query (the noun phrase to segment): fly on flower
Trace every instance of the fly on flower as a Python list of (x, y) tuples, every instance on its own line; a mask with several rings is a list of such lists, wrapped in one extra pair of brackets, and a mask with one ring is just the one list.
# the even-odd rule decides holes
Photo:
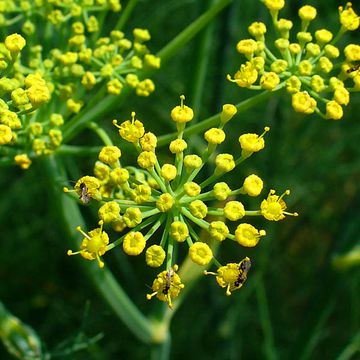
[(356, 64), (352, 66), (348, 69), (347, 69), (346, 73), (351, 73), (359, 70), (360, 66), (360, 63)]
[(79, 198), (84, 205), (85, 205), (89, 204), (90, 200), (90, 199), (87, 188), (85, 183), (81, 183), (80, 186), (81, 193), (79, 197)]

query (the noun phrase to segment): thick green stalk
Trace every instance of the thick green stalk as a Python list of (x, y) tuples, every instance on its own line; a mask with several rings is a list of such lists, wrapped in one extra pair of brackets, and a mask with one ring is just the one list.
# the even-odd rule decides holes
[(259, 310), (261, 324), (263, 329), (264, 341), (263, 347), (265, 358), (269, 360), (274, 360), (278, 358), (276, 353), (276, 349), (274, 343), (274, 339), (272, 327), (269, 310), (266, 294), (265, 288), (263, 280), (261, 273), (256, 282), (256, 292)]
[[(132, 91), (128, 86), (122, 92), (121, 96), (105, 95), (103, 99), (95, 103), (91, 102), (80, 114), (76, 116), (63, 127), (63, 136), (64, 142), (68, 142), (70, 140), (91, 121), (99, 120), (104, 115), (114, 108), (120, 105)], [(220, 0), (219, 2), (203, 14), (185, 29), (176, 37), (171, 41), (156, 55), (161, 57), (162, 65), (163, 65), (172, 57), (187, 43), (205, 26), (226, 6), (231, 3), (232, 0)], [(143, 78), (151, 75), (154, 71), (149, 71), (138, 73), (139, 78)]]
[(198, 18), (184, 30), (168, 44), (157, 54), (161, 59), (162, 63), (166, 63), (174, 54), (188, 42), (207, 24), (222, 10), (233, 1), (231, 0), (220, 0), (206, 12)]
[(130, 16), (132, 12), (137, 4), (138, 0), (129, 0), (124, 10), (122, 10), (121, 15), (115, 27), (116, 30), (122, 30), (126, 22)]
[[(214, 22), (212, 22), (201, 35), (198, 41), (199, 47), (197, 54), (195, 67), (194, 76), (192, 83), (191, 96), (192, 106), (195, 116), (194, 121), (196, 121), (199, 113), (201, 101), (203, 95), (205, 84), (206, 74), (209, 62), (209, 56), (211, 47), (213, 42), (214, 26)], [(215, 0), (211, 0), (209, 6), (212, 7), (216, 2)]]
[[(184, 136), (188, 137), (195, 134), (198, 134), (214, 126), (217, 126), (220, 122), (220, 118), (221, 112), (198, 123), (188, 127), (184, 131)], [(265, 91), (261, 93), (252, 97), (241, 102), (236, 105), (238, 112), (243, 112), (255, 106), (261, 102), (267, 99), (278, 91), (269, 92), (271, 91)], [(168, 145), (167, 144), (171, 141), (177, 137), (177, 133), (173, 133), (171, 134), (165, 135), (158, 137), (157, 147)]]
[[(81, 263), (86, 273), (104, 298), (116, 314), (133, 333), (137, 338), (146, 343), (151, 343), (153, 338), (153, 330), (150, 322), (139, 310), (134, 304), (121, 287), (108, 268), (100, 269), (96, 262), (88, 261), (81, 258)], [(52, 199), (56, 205), (59, 212), (59, 217), (63, 222), (69, 238), (72, 247), (77, 247), (80, 245), (74, 240), (80, 238), (75, 227), (80, 226), (86, 228), (78, 206), (76, 203), (60, 190), (54, 179), (62, 179), (66, 182), (66, 175), (64, 170), (60, 161), (54, 157), (46, 157), (43, 161), (49, 183), (49, 188), (51, 188), (53, 193)]]

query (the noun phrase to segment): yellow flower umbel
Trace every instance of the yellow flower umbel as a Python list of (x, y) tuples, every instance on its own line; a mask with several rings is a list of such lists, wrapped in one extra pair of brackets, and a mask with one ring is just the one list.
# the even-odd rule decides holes
[[(25, 169), (29, 167), (35, 157), (49, 155), (59, 150), (63, 142), (74, 136), (79, 124), (78, 120), (86, 110), (91, 112), (93, 105), (101, 101), (117, 102), (123, 91), (132, 91), (139, 96), (148, 96), (156, 89), (152, 79), (143, 76), (146, 72), (160, 68), (161, 59), (150, 52), (147, 43), (151, 38), (148, 29), (134, 28), (129, 38), (121, 31), (107, 27), (108, 33), (104, 33), (99, 19), (121, 10), (120, 0), (51, 1), (45, 5), (44, 1), (0, 1), (0, 23), (5, 30), (16, 29), (15, 33), (5, 35), (0, 46), (0, 90), (1, 98), (0, 111), (8, 113), (0, 116), (0, 125), (6, 125), (12, 130), (2, 127), (0, 145), (5, 147), (0, 160), (18, 165)], [(38, 32), (45, 28), (58, 35), (55, 49), (52, 37), (44, 37), (39, 44)], [(26, 155), (30, 161), (25, 167), (16, 155)], [(55, 117), (61, 116), (61, 121), (51, 121)], [(70, 31), (59, 31), (63, 26)], [(90, 126), (91, 130), (96, 131), (96, 126)]]
[[(144, 124), (131, 112), (131, 119), (118, 123), (117, 119), (112, 122), (119, 130), (120, 138), (133, 146), (138, 155), (136, 161), (138, 166), (121, 167), (118, 157), (125, 152), (120, 150), (121, 146), (106, 146), (100, 151), (99, 158), (94, 167), (94, 176), (82, 176), (74, 186), (82, 202), (93, 198), (101, 202), (101, 206), (98, 211), (99, 219), (122, 235), (104, 248), (108, 251), (120, 245), (126, 254), (132, 256), (145, 256), (146, 263), (151, 267), (165, 266), (165, 270), (158, 275), (152, 286), (153, 292), (148, 298), (155, 296), (172, 307), (173, 300), (177, 297), (183, 286), (177, 272), (174, 262), (177, 246), (184, 246), (188, 248), (187, 254), (190, 261), (200, 266), (208, 266), (213, 261), (218, 267), (217, 280), (221, 287), (227, 287), (227, 294), (241, 287), (246, 278), (250, 260), (245, 260), (240, 264), (221, 266), (212, 249), (213, 243), (224, 244), (231, 241), (244, 248), (254, 247), (265, 234), (265, 230), (258, 230), (247, 222), (251, 216), (262, 216), (269, 220), (278, 220), (286, 214), (282, 199), (271, 192), (268, 198), (262, 202), (260, 208), (253, 210), (245, 209), (246, 197), (258, 197), (263, 189), (263, 181), (257, 174), (251, 174), (244, 177), (237, 188), (231, 189), (227, 183), (221, 180), (224, 174), (235, 172), (239, 164), (248, 159), (251, 155), (264, 149), (265, 145), (265, 134), (270, 130), (267, 126), (262, 134), (250, 133), (239, 136), (239, 143), (232, 154), (219, 152), (218, 148), (226, 139), (225, 125), (236, 112), (236, 107), (228, 103), (224, 108), (218, 126), (205, 130), (204, 135), (206, 146), (199, 155), (187, 151), (187, 144), (183, 137), (186, 124), (194, 118), (193, 110), (184, 104), (185, 96), (180, 96), (181, 104), (171, 111), (171, 117), (177, 129), (177, 139), (170, 142), (169, 149), (174, 158), (167, 156), (165, 165), (160, 163), (157, 154), (157, 140), (154, 134), (146, 131)], [(204, 178), (204, 167), (209, 175)], [(245, 263), (247, 269), (241, 269)], [(87, 190), (84, 195), (84, 184)]]
[(274, 43), (275, 47), (271, 47), (270, 41), (266, 39), (267, 27), (263, 22), (254, 22), (249, 26), (248, 30), (252, 38), (240, 40), (236, 47), (237, 51), (244, 56), (244, 62), (233, 76), (228, 75), (227, 79), (241, 87), (257, 90), (276, 91), (285, 88), (287, 92), (291, 94), (292, 106), (296, 112), (307, 114), (317, 113), (325, 119), (340, 120), (343, 116), (343, 107), (349, 103), (350, 98), (349, 93), (355, 91), (359, 91), (360, 77), (357, 64), (360, 59), (360, 46), (356, 44), (348, 44), (344, 50), (345, 59), (339, 56), (341, 52), (337, 45), (339, 39), (348, 31), (353, 31), (359, 28), (360, 19), (353, 9), (349, 1), (345, 7), (339, 6), (339, 19), (340, 27), (336, 34), (324, 28), (318, 29), (311, 33), (309, 29), (310, 23), (317, 17), (317, 11), (315, 7), (308, 5), (301, 6), (298, 12), (301, 22), (300, 32), (290, 20), (278, 18), (279, 12), (285, 5), (285, 0), (263, 0), (265, 6), (269, 9), (277, 37)]

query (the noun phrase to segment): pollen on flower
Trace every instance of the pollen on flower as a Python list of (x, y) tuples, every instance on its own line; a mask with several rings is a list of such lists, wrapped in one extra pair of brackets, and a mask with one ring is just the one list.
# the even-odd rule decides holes
[(153, 293), (147, 294), (147, 298), (149, 301), (152, 297), (156, 296), (159, 300), (167, 303), (170, 309), (174, 308), (173, 307), (173, 299), (177, 298), (182, 290), (185, 286), (181, 281), (180, 277), (177, 273), (178, 267), (179, 266), (175, 265), (167, 270), (163, 271), (158, 274), (156, 278), (153, 282), (152, 287)]
[(185, 105), (184, 104), (185, 96), (181, 94), (180, 98), (181, 102), (181, 105), (176, 107), (172, 109), (171, 114), (171, 119), (177, 123), (186, 123), (192, 120), (194, 115), (193, 110), (189, 107)]
[(163, 263), (165, 259), (166, 255), (166, 254), (162, 247), (158, 245), (151, 245), (146, 251), (146, 262), (148, 266), (153, 267), (160, 267)]
[(229, 296), (231, 295), (233, 291), (240, 289), (246, 281), (250, 267), (251, 267), (251, 263), (250, 258), (246, 257), (238, 263), (228, 263), (227, 265), (219, 267), (216, 273), (205, 271), (204, 272), (205, 275), (212, 275), (216, 276), (216, 280), (219, 286), (226, 289), (226, 295)]
[(245, 223), (241, 223), (243, 224), (239, 224), (235, 232), (235, 238), (238, 243), (243, 246), (248, 247), (252, 247), (256, 246), (260, 239), (260, 237), (265, 236), (266, 234), (265, 230), (258, 230), (253, 226), (249, 224)]
[(107, 246), (109, 242), (109, 238), (107, 234), (103, 229), (103, 221), (99, 221), (100, 227), (90, 231), (88, 234), (83, 231), (79, 225), (77, 229), (84, 237), (81, 244), (81, 250), (76, 252), (71, 251), (73, 250), (68, 250), (67, 255), (73, 255), (80, 254), (84, 258), (88, 260), (97, 260), (100, 268), (104, 267), (104, 263), (100, 257), (105, 254)]
[(283, 199), (284, 196), (290, 194), (290, 190), (286, 190), (281, 196), (275, 195), (275, 190), (270, 190), (269, 194), (267, 198), (263, 200), (260, 206), (261, 210), (261, 214), (268, 220), (273, 221), (278, 221), (284, 219), (286, 215), (290, 215), (295, 216), (299, 215), (296, 213), (291, 213), (285, 212), (286, 208), (286, 205)]
[(212, 260), (213, 256), (212, 250), (210, 248), (206, 243), (202, 242), (197, 242), (190, 246), (189, 251), (189, 256), (192, 261), (197, 264), (201, 266), (205, 266), (206, 265)]
[(136, 256), (142, 253), (146, 245), (146, 241), (142, 233), (140, 232), (130, 232), (125, 235), (123, 243), (123, 249), (126, 254), (132, 256)]

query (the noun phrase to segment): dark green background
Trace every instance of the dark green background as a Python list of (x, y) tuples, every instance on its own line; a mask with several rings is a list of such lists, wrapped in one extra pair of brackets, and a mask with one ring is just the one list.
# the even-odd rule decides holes
[[(359, 95), (353, 94), (343, 120), (337, 122), (323, 120), (315, 115), (304, 116), (291, 110), (289, 96), (275, 97), (253, 109), (237, 116), (228, 126), (228, 137), (223, 149), (230, 152), (238, 146), (237, 139), (241, 133), (261, 131), (268, 124), (272, 129), (266, 136), (266, 147), (237, 170), (241, 179), (254, 171), (264, 179), (266, 192), (273, 187), (280, 193), (289, 187), (293, 193), (286, 199), (290, 211), (296, 211), (301, 215), (276, 223), (255, 220), (256, 225), (267, 230), (268, 234), (256, 248), (245, 251), (233, 244), (223, 243), (218, 257), (224, 262), (236, 260), (234, 254), (251, 256), (254, 264), (244, 289), (227, 298), (212, 278), (202, 278), (193, 289), (172, 322), (172, 359), (336, 359), (353, 340), (356, 333), (359, 347), (360, 303), (359, 268), (353, 268), (345, 272), (335, 272), (330, 264), (334, 255), (344, 253), (359, 243), (360, 159)], [(36, 163), (27, 171), (11, 168), (1, 168), (0, 179), (1, 194), (0, 205), (1, 248), (0, 255), (0, 298), (11, 312), (35, 329), (50, 351), (68, 338), (71, 343), (82, 329), (90, 337), (103, 332), (103, 339), (85, 351), (70, 355), (67, 359), (150, 359), (150, 348), (140, 343), (115, 316), (94, 290), (79, 266), (81, 259), (66, 257), (66, 251), (70, 245), (54, 207), (41, 165)], [(248, 36), (245, 29), (254, 20), (270, 21), (269, 16), (264, 6), (255, 0), (237, 0), (220, 14), (212, 25), (210, 46), (206, 53), (207, 63), (201, 102), (195, 108), (200, 120), (220, 111), (224, 102), (237, 103), (256, 93), (243, 90), (225, 80), (226, 73), (234, 74), (242, 59), (234, 48), (237, 41)], [(193, 105), (202, 38), (202, 32), (153, 76), (157, 91), (148, 98), (129, 97), (122, 106), (102, 121), (116, 139), (116, 132), (111, 125), (111, 119), (125, 120), (134, 109), (148, 130), (160, 135), (175, 130), (169, 115), (170, 109), (177, 104), (179, 95), (184, 93), (189, 104)], [(144, 1), (140, 2), (126, 27), (128, 34), (133, 27), (147, 27), (153, 35), (149, 47), (156, 53), (209, 6), (209, 1)], [(145, 266), (144, 259), (127, 259), (120, 248), (107, 255), (111, 268), (133, 300), (146, 314), (154, 306), (145, 300), (146, 284), (151, 284), (153, 275)], [(326, 27), (331, 30), (337, 29), (337, 1), (323, 0), (306, 2), (317, 6), (319, 14), (311, 29)], [(65, 160), (71, 165), (77, 167), (80, 174), (90, 173), (95, 157)], [(295, 20), (295, 27), (299, 25), (296, 15), (299, 1), (289, 1), (282, 16)], [(84, 209), (90, 228), (96, 225), (90, 209)], [(348, 41), (356, 42), (360, 38), (358, 31), (347, 36)], [(8, 355), (0, 348), (0, 359), (7, 359)], [(88, 315), (84, 316), (86, 303), (90, 304)], [(256, 199), (247, 205), (255, 207), (259, 203)], [(258, 282), (263, 279), (264, 289)], [(355, 356), (338, 359), (355, 359)]]

